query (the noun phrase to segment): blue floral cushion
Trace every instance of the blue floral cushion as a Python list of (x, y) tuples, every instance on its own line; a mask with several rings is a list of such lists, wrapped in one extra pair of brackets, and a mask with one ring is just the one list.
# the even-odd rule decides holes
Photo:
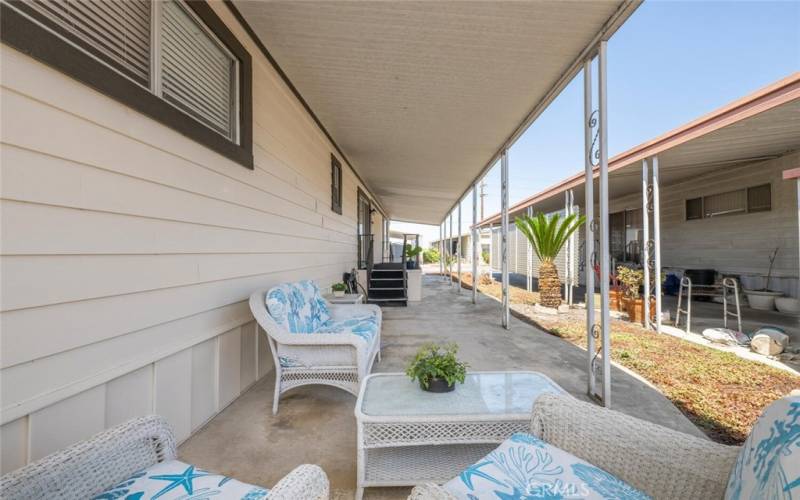
[(143, 471), (137, 473), (128, 479), (95, 497), (94, 500), (165, 500), (190, 499), (261, 500), (268, 498), (269, 490), (241, 482), (225, 476), (208, 472), (177, 460), (173, 460), (157, 464)]
[(576, 457), (529, 434), (517, 433), (500, 445), (497, 449), (444, 485), (446, 489), (458, 499), (475, 500), (487, 500), (491, 499), (508, 500), (556, 499), (567, 498), (628, 500), (649, 499), (647, 495), (608, 473)]
[(725, 496), (726, 500), (763, 499), (800, 499), (800, 396), (792, 396), (780, 399), (767, 407), (756, 423), (740, 452), (730, 476)]
[(331, 317), (327, 304), (323, 298), (317, 285), (313, 281), (307, 280), (294, 283), (282, 283), (269, 290), (266, 297), (266, 301), (268, 312), (276, 322), (292, 333), (315, 333), (321, 326), (329, 321)]
[(370, 344), (375, 337), (378, 331), (377, 314), (373, 313), (368, 315), (356, 316), (339, 321), (331, 320), (320, 327), (317, 333), (351, 333), (360, 337)]

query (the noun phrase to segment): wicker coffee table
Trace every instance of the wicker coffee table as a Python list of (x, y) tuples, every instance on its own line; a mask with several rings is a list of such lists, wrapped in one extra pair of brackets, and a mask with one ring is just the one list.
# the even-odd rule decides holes
[(453, 392), (441, 394), (424, 392), (403, 373), (384, 373), (369, 375), (362, 384), (355, 410), (357, 421), (357, 499), (361, 499), (365, 487), (390, 486), (411, 486), (428, 482), (444, 483), (484, 456), (515, 432), (528, 431), (533, 402), (542, 393), (567, 394), (564, 390), (543, 374), (536, 372), (469, 372), (464, 384), (459, 384)]

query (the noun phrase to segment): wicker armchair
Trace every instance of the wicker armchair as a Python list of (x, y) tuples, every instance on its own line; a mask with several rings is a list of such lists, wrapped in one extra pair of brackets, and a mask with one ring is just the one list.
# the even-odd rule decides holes
[[(135, 474), (158, 463), (176, 459), (176, 443), (170, 427), (161, 416), (147, 416), (134, 419), (100, 433), (93, 437), (12, 472), (0, 478), (0, 497), (6, 500), (26, 500), (39, 499), (84, 500), (98, 495)], [(288, 474), (270, 490), (269, 500), (329, 499), (329, 484), (326, 474), (317, 465), (301, 465)]]
[[(723, 498), (730, 474), (739, 452), (739, 447), (721, 445), (568, 397), (546, 394), (537, 399), (533, 409), (530, 433), (543, 440), (604, 470), (654, 498), (702, 498), (706, 499)], [(427, 484), (415, 487), (408, 499), (416, 500), (456, 500), (447, 490), (436, 484)]]
[(352, 333), (290, 333), (285, 326), (279, 325), (268, 311), (266, 303), (267, 289), (260, 289), (250, 296), (250, 308), (255, 318), (267, 336), (276, 371), (273, 404), (273, 414), (277, 413), (280, 395), (289, 390), (299, 386), (320, 384), (334, 386), (357, 396), (361, 381), (369, 374), (376, 359), (380, 360), (381, 327), (382, 315), (379, 306), (364, 304), (349, 305), (335, 304), (326, 304), (333, 321), (345, 322), (350, 318), (372, 316), (377, 323), (377, 332), (370, 342)]

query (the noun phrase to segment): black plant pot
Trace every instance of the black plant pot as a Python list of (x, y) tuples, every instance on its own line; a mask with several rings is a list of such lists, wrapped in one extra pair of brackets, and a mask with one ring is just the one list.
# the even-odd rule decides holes
[(433, 378), (429, 380), (428, 388), (425, 388), (421, 381), (420, 384), (421, 388), (426, 391), (436, 393), (444, 393), (453, 391), (455, 388), (455, 384), (448, 385), (447, 381), (445, 379)]
[(412, 270), (416, 269), (416, 261), (412, 260), (408, 260), (406, 263), (406, 267), (408, 270)]

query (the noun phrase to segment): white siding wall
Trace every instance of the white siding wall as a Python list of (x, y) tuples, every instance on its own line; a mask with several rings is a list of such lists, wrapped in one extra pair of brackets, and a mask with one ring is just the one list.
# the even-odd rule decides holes
[(246, 301), (252, 290), (286, 280), (315, 279), (325, 288), (355, 265), (356, 191), (358, 180), (346, 166), (343, 171), (343, 217), (330, 212), (330, 143), (222, 4), (211, 4), (253, 55), (254, 146), (255, 170), (245, 168), (28, 57), (2, 45), (2, 185), (1, 310), (2, 472), (8, 471), (136, 415), (156, 413), (166, 416), (182, 441), (274, 367), (264, 337), (253, 320)]
[[(794, 296), (797, 292), (798, 264), (797, 204), (795, 183), (782, 180), (782, 171), (800, 165), (800, 153), (795, 152), (776, 159), (737, 167), (729, 167), (679, 183), (663, 186), (661, 190), (662, 266), (681, 269), (692, 268), (708, 268), (723, 272), (743, 275), (744, 286), (762, 287), (769, 264), (768, 257), (775, 247), (780, 247), (774, 266), (770, 288), (778, 288)], [(686, 221), (684, 200), (758, 185), (770, 182), (772, 193), (772, 211)], [(611, 211), (641, 207), (641, 196), (637, 195), (611, 200)]]

